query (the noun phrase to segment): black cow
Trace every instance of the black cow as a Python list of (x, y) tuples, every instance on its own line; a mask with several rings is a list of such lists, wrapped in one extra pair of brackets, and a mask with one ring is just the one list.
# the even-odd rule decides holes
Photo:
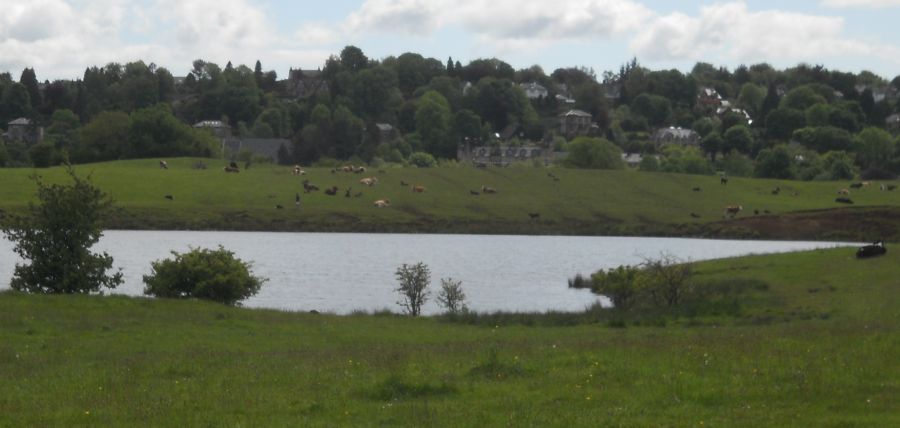
[(853, 202), (850, 198), (844, 197), (839, 197), (835, 199), (835, 202), (840, 203), (849, 204), (853, 204)]
[(863, 246), (858, 248), (856, 254), (856, 258), (868, 258), (883, 255), (886, 253), (886, 248), (884, 245), (883, 241), (877, 241), (872, 244)]

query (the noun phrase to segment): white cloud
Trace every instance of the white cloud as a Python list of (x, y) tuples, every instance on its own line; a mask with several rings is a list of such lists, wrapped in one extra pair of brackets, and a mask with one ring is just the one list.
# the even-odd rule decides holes
[(613, 36), (636, 30), (644, 21), (652, 16), (652, 11), (641, 4), (630, 0), (557, 0), (551, 4), (542, 0), (473, 0), (466, 1), (447, 0), (367, 0), (360, 8), (348, 17), (346, 24), (351, 31), (399, 32), (417, 35), (427, 35), (443, 27), (460, 26), (468, 30), (481, 40), (502, 43), (518, 40), (539, 40), (543, 42)]
[(690, 16), (677, 13), (659, 17), (649, 24), (647, 28), (632, 39), (631, 46), (639, 57), (657, 60), (708, 60), (717, 58), (739, 62), (747, 62), (779, 60), (820, 62), (824, 59), (842, 56), (877, 56), (886, 59), (897, 53), (897, 47), (862, 42), (848, 38), (844, 33), (844, 20), (839, 17), (819, 16), (773, 10), (753, 12), (749, 10), (745, 2), (733, 2), (702, 7), (698, 16)]
[(827, 7), (842, 8), (856, 8), (860, 7), (877, 8), (895, 7), (900, 6), (900, 0), (822, 0), (821, 4)]

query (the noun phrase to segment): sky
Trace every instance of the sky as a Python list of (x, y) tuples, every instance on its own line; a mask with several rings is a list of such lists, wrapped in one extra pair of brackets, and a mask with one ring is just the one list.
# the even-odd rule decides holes
[(410, 51), (445, 61), (450, 57), (464, 64), (476, 58), (498, 57), (518, 69), (539, 64), (548, 74), (556, 68), (578, 66), (593, 68), (599, 77), (604, 70), (614, 70), (634, 57), (646, 68), (690, 70), (697, 61), (733, 69), (739, 65), (766, 62), (780, 69), (801, 64), (821, 64), (830, 69), (857, 72), (867, 69), (889, 80), (900, 74), (900, 0), (688, 1), (638, 0), (101, 0), (0, 0), (0, 72), (9, 71), (17, 80), (23, 68), (34, 67), (39, 80), (80, 79), (86, 67), (140, 60), (166, 68), (177, 76), (186, 76), (194, 59), (252, 66), (260, 59), (264, 70), (274, 70), (283, 78), (290, 68), (316, 69), (347, 45), (359, 46), (369, 58), (380, 59)]

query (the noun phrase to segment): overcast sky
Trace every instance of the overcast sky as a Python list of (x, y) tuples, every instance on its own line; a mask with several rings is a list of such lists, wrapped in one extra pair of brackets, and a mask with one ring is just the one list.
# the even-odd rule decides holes
[(10, 71), (17, 80), (24, 67), (34, 67), (39, 80), (80, 78), (87, 66), (141, 59), (167, 68), (177, 76), (187, 74), (193, 60), (253, 65), (258, 58), (266, 70), (273, 69), (283, 78), (289, 68), (316, 68), (347, 44), (357, 45), (372, 59), (414, 51), (444, 61), (450, 56), (464, 64), (475, 58), (496, 56), (521, 69), (537, 63), (548, 73), (561, 66), (587, 66), (597, 71), (614, 70), (632, 57), (651, 69), (674, 68), (688, 71), (698, 60), (728, 67), (765, 61), (781, 69), (803, 62), (848, 71), (870, 70), (888, 79), (900, 74), (900, 0), (703, 1), (625, 0), (139, 0), (0, 0), (0, 71)]

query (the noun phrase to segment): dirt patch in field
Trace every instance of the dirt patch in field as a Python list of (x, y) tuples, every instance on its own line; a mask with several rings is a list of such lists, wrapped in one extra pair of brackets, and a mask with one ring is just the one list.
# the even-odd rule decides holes
[(804, 211), (774, 215), (747, 216), (708, 224), (702, 227), (704, 236), (726, 236), (744, 238), (777, 239), (793, 240), (802, 239), (851, 240), (873, 241), (879, 239), (894, 241), (900, 240), (900, 208), (884, 207), (868, 207), (864, 208), (850, 208)]

